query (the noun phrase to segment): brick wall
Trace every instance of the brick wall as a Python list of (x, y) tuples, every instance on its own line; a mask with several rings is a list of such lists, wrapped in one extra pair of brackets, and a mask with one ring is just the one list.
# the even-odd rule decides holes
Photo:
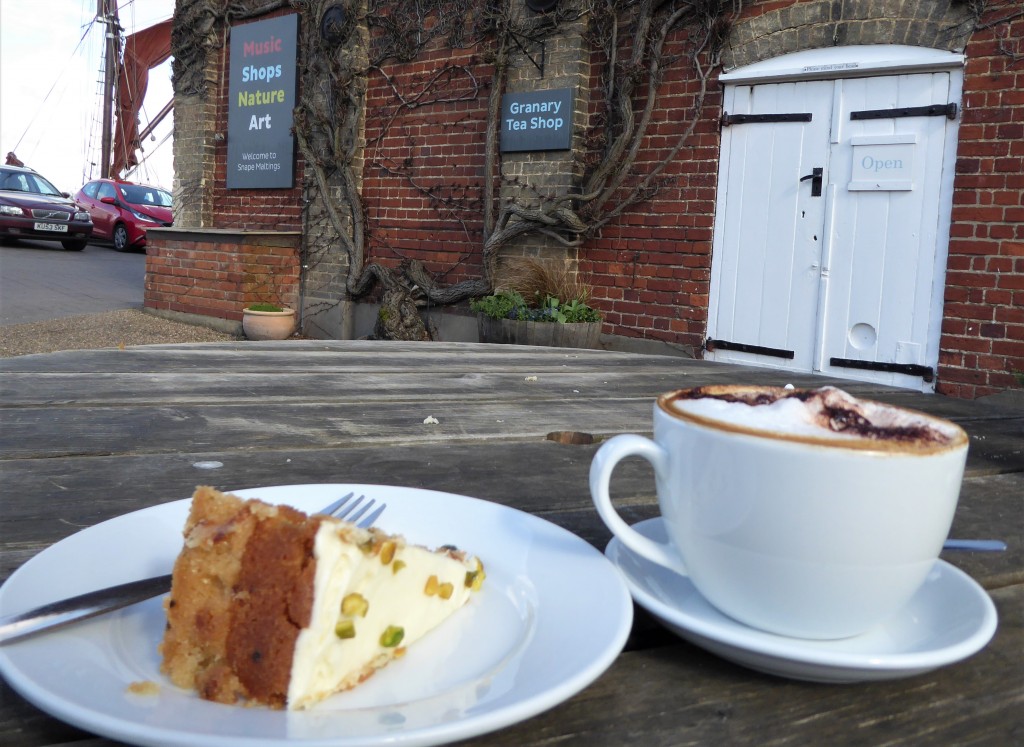
[[(482, 235), (481, 180), (485, 141), (487, 94), (480, 86), (490, 78), (490, 69), (470, 50), (437, 49), (412, 62), (387, 65), (386, 71), (371, 70), (366, 101), (366, 141), (363, 192), (367, 229), (367, 257), (394, 267), (403, 259), (419, 260), (446, 285), (480, 276)], [(411, 97), (404, 101), (395, 96), (396, 89)]]
[[(659, 175), (660, 188), (652, 200), (635, 205), (619, 219), (612, 220), (580, 253), (580, 272), (593, 279), (595, 304), (604, 314), (603, 333), (663, 342), (692, 351), (700, 350), (706, 328), (716, 192), (721, 95), (717, 85), (711, 84), (704, 100), (704, 116), (697, 122), (682, 151)], [(664, 159), (689, 126), (701, 87), (683, 66), (669, 68), (658, 90), (662, 104), (653, 115), (648, 137), (637, 157), (634, 173), (643, 175)], [(685, 31), (668, 38), (665, 47), (676, 53), (681, 47)], [(606, 102), (595, 92), (590, 110), (596, 118)], [(600, 52), (594, 52), (595, 72), (603, 61)], [(589, 84), (593, 92), (602, 90), (596, 78)], [(618, 52), (624, 59), (629, 49)]]
[[(227, 143), (223, 138), (216, 141), (212, 173), (207, 185), (211, 206), (212, 228), (300, 231), (303, 225), (303, 210), (302, 189), (305, 162), (296, 148), (294, 167), (294, 186), (289, 189), (226, 189)], [(219, 75), (210, 93), (210, 101), (214, 102), (215, 133), (227, 133), (229, 104), (228, 97), (230, 78), (226, 75)], [(260, 20), (291, 14), (290, 9), (264, 15)], [(218, 53), (224, 59), (229, 48), (229, 39)]]
[(157, 310), (199, 315), (230, 320), (241, 320), (243, 308), (253, 303), (266, 302), (297, 309), (299, 298), (299, 248), (301, 233), (238, 231), (211, 229), (172, 229), (151, 229), (147, 255), (145, 286), (145, 307)]
[(1021, 384), (1024, 373), (1024, 207), (1024, 63), (1024, 23), (1014, 1), (991, 2), (976, 29), (968, 3), (948, 1), (916, 4), (866, 0), (841, 5), (826, 0), (750, 2), (743, 21), (733, 30), (724, 59), (727, 65), (743, 65), (801, 49), (838, 44), (902, 44), (963, 51), (967, 57), (959, 134), (937, 391), (969, 399)]
[[(996, 390), (1021, 385), (1019, 377), (1024, 376), (1024, 57), (1024, 18), (1018, 17), (1011, 22), (977, 30), (968, 45), (951, 230), (938, 389), (948, 394), (970, 398)], [(991, 11), (982, 20), (982, 26), (1008, 14), (1006, 9)]]
[[(293, 188), (283, 189), (228, 190), (226, 186), (229, 77), (227, 73), (231, 34), (220, 25), (211, 30), (212, 38), (207, 44), (202, 91), (175, 92), (175, 138), (174, 142), (176, 225), (220, 229), (300, 231), (303, 226), (303, 197), (304, 161), (296, 150)], [(292, 10), (286, 8), (262, 16), (259, 20), (291, 14)], [(179, 9), (178, 17), (195, 12), (192, 8)], [(194, 1), (183, 0), (180, 5), (196, 5)]]
[[(966, 48), (967, 58), (939, 374), (939, 391), (970, 398), (1018, 384), (1024, 365), (1024, 253), (1022, 159), (1024, 155), (1024, 18), (1001, 24), (999, 18), (1012, 15), (1013, 3), (994, 1), (974, 33), (968, 4), (954, 0), (918, 4), (883, 0), (747, 0), (740, 21), (732, 28), (723, 61), (733, 67), (804, 49), (837, 44), (897, 43), (949, 49)], [(414, 60), (368, 70), (362, 186), (367, 232), (367, 260), (395, 265), (403, 259), (419, 259), (445, 285), (481, 275), (483, 161), (487, 98), (492, 73), (484, 49), (433, 49)], [(604, 333), (698, 350), (706, 332), (719, 146), (720, 88), (712, 75), (704, 116), (683, 150), (665, 172), (657, 195), (605, 225), (597, 236), (575, 249), (547, 246), (573, 260), (595, 284), (595, 302), (605, 313)], [(303, 159), (297, 158), (294, 190), (224, 190), (225, 144), (211, 140), (213, 133), (226, 131), (226, 77), (216, 72), (224, 57), (212, 52), (212, 103), (192, 109), (209, 118), (195, 156), (207, 159), (202, 181), (212, 228), (303, 230), (308, 243), (324, 223), (315, 202), (303, 212)], [(699, 90), (691, 74), (673, 69), (659, 85), (664, 104), (654, 115), (652, 132), (638, 155), (638, 172), (665, 157)], [(581, 173), (579, 165), (543, 153), (507, 159), (505, 176), (538, 186)], [(599, 52), (551, 42), (551, 52), (571, 47), (580, 58), (574, 75), (590, 76), (580, 118), (595, 117), (601, 103), (596, 71), (602, 62)], [(347, 266), (340, 248), (324, 254), (307, 273), (329, 295), (344, 287)], [(509, 82), (533, 79), (537, 87), (556, 87), (523, 57)], [(625, 59), (630, 35), (623, 33), (619, 59)], [(519, 247), (522, 252), (544, 252), (543, 247)]]
[[(222, 27), (214, 31), (217, 44), (210, 44), (202, 77), (205, 83), (201, 90), (175, 96), (175, 229), (151, 230), (147, 250), (144, 306), (150, 309), (240, 321), (243, 308), (252, 303), (267, 302), (298, 309), (300, 297), (300, 252), (303, 223), (303, 160), (296, 154), (294, 187), (286, 189), (226, 190), (228, 86), (227, 63), (230, 37)], [(264, 17), (284, 15), (287, 9)]]

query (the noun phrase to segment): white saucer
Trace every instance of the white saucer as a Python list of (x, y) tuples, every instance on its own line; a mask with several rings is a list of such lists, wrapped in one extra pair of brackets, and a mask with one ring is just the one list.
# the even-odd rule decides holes
[[(904, 609), (875, 629), (856, 637), (831, 641), (817, 641), (789, 638), (753, 629), (719, 612), (699, 594), (688, 578), (645, 560), (613, 537), (606, 550), (606, 555), (623, 573), (634, 600), (681, 637), (728, 660), (762, 672), (795, 679), (832, 683), (885, 680), (912, 676), (967, 658), (985, 646), (997, 628), (997, 612), (989, 596), (970, 576), (939, 559), (924, 584)], [(655, 541), (666, 542), (666, 532), (661, 517), (642, 521), (633, 528)]]

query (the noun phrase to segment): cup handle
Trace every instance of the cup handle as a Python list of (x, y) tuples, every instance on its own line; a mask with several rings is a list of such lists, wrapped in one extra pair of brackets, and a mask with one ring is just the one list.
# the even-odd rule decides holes
[(659, 483), (667, 481), (669, 474), (669, 454), (654, 441), (638, 435), (624, 434), (615, 436), (603, 444), (595, 455), (591, 465), (589, 480), (592, 499), (601, 518), (616, 537), (630, 549), (648, 560), (687, 576), (683, 562), (675, 548), (669, 544), (656, 542), (642, 535), (623, 521), (614, 508), (609, 493), (610, 478), (615, 467), (624, 457), (638, 456), (648, 461), (653, 467)]

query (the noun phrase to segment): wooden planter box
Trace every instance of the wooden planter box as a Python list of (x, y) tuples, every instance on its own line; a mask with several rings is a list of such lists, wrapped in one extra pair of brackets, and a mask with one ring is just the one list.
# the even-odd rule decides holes
[(480, 342), (575, 348), (599, 348), (601, 322), (585, 323), (561, 323), (524, 321), (505, 319), (494, 319), (481, 314), (477, 316)]

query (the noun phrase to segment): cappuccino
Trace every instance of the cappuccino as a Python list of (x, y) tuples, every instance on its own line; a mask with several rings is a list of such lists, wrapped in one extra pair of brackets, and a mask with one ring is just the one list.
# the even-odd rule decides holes
[(819, 441), (836, 441), (842, 446), (923, 451), (939, 450), (965, 442), (966, 436), (957, 425), (913, 411), (855, 397), (833, 386), (810, 390), (763, 387), (723, 385), (693, 388), (663, 395), (661, 402), (669, 413), (717, 423), (758, 434)]
[[(720, 611), (747, 625), (785, 636), (814, 639), (840, 638), (863, 633), (895, 613), (916, 593), (932, 570), (954, 517), (968, 448), (968, 436), (957, 425), (926, 414), (856, 398), (835, 388), (800, 390), (749, 385), (704, 387), (665, 393), (653, 405), (653, 438), (621, 433), (602, 444), (591, 465), (590, 486), (596, 509), (609, 529), (632, 552), (671, 571), (688, 576), (698, 591)], [(652, 465), (667, 542), (655, 542), (630, 527), (615, 510), (608, 488), (615, 465), (627, 457), (642, 457)]]

